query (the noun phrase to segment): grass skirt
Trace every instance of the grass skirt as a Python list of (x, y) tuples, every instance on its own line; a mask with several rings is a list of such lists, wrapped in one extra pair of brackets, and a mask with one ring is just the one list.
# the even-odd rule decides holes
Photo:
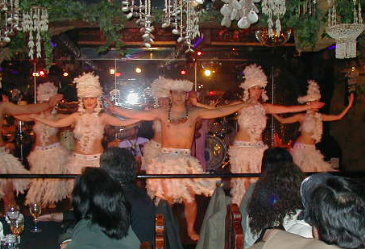
[[(30, 166), (30, 172), (33, 174), (67, 174), (68, 172), (66, 168), (66, 165), (69, 158), (69, 153), (60, 143), (56, 143), (51, 145), (45, 146), (39, 146), (35, 147), (28, 157), (28, 159)], [(68, 180), (56, 179), (33, 179), (29, 190), (26, 197), (26, 204), (36, 203), (40, 203), (45, 206), (49, 204), (55, 203), (67, 197), (68, 192), (66, 186)]]
[[(148, 194), (153, 198), (158, 197), (166, 200), (170, 203), (179, 203), (184, 200), (190, 202), (194, 201), (196, 195), (200, 195), (211, 196), (215, 189), (217, 179), (199, 178), (181, 178), (177, 179), (148, 179), (147, 184)], [(198, 160), (190, 155), (190, 150), (186, 149), (176, 149), (162, 148), (162, 152), (159, 156), (152, 160), (152, 164), (147, 166), (147, 174), (202, 174), (203, 172), (202, 168)]]
[[(29, 171), (24, 168), (24, 167), (18, 159), (12, 155), (6, 152), (5, 151), (4, 147), (0, 147), (0, 174), (29, 174)], [(1, 199), (4, 195), (5, 193), (5, 188), (8, 182), (11, 181), (13, 185), (14, 190), (17, 194), (22, 193), (28, 188), (30, 181), (29, 179), (16, 179), (18, 180), (12, 179), (0, 179), (0, 195)]]
[[(237, 141), (232, 145), (231, 145), (228, 152), (230, 157), (230, 167), (232, 173), (261, 173), (261, 167), (263, 154), (267, 147), (263, 142), (253, 142)], [(253, 177), (249, 178), (233, 178), (231, 181), (231, 187), (232, 203), (240, 204), (245, 193), (251, 183), (256, 181), (258, 179)]]
[(300, 167), (303, 172), (320, 172), (335, 171), (331, 166), (330, 164), (324, 161), (324, 157), (319, 150), (316, 149), (315, 145), (306, 144), (300, 143), (295, 143), (293, 147), (290, 151), (293, 157), (294, 162)]

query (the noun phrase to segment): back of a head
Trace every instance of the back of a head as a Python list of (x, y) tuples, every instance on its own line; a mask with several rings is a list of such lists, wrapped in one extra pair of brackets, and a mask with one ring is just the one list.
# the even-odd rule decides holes
[(289, 162), (293, 162), (293, 159), (291, 155), (288, 151), (287, 149), (280, 147), (275, 147), (265, 150), (263, 155), (261, 172), (266, 172), (264, 171), (269, 170), (277, 165), (281, 163)]
[(72, 195), (72, 203), (76, 214), (79, 219), (86, 219), (91, 220), (92, 223), (99, 225), (104, 233), (111, 238), (120, 239), (126, 236), (130, 224), (129, 209), (125, 199), (123, 191), (120, 184), (101, 168), (85, 168), (81, 176), (77, 178)]
[(300, 185), (305, 176), (298, 166), (290, 162), (285, 162), (280, 164), (280, 167), (274, 167), (270, 170), (265, 172), (262, 176), (256, 183), (255, 188), (248, 206), (248, 212), (250, 219), (250, 227), (253, 232), (257, 233), (266, 228), (271, 227), (278, 223), (281, 224), (285, 216), (295, 214), (296, 210), (302, 208), (299, 191)]
[(126, 184), (134, 182), (136, 178), (136, 161), (133, 155), (128, 149), (116, 147), (112, 147), (105, 150), (101, 156), (100, 161), (101, 168), (103, 168), (110, 176), (118, 181), (123, 184)]
[(364, 184), (348, 178), (334, 176), (325, 180), (323, 184), (317, 187), (312, 193), (310, 197), (310, 204), (308, 208), (308, 222), (318, 229), (319, 234), (319, 238), (329, 244), (334, 244), (342, 248), (361, 248), (365, 247), (365, 211)]

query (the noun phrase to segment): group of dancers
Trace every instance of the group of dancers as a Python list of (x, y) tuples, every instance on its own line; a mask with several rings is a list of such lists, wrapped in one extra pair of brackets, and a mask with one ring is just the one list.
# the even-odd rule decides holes
[[(301, 105), (287, 106), (266, 103), (268, 98), (265, 92), (267, 77), (260, 66), (253, 64), (244, 69), (245, 81), (240, 85), (244, 90), (244, 95), (241, 101), (222, 106), (214, 107), (201, 104), (195, 98), (190, 99), (188, 93), (193, 89), (193, 83), (186, 80), (176, 80), (160, 77), (151, 84), (152, 92), (156, 100), (156, 108), (148, 110), (138, 110), (124, 109), (111, 104), (106, 112), (102, 112), (101, 97), (103, 92), (98, 77), (92, 73), (86, 73), (75, 79), (79, 101), (79, 108), (77, 112), (69, 115), (58, 114), (54, 109), (47, 108), (34, 110), (34, 105), (28, 105), (18, 112), (0, 112), (12, 114), (27, 114), (16, 116), (22, 120), (35, 120), (34, 130), (36, 137), (35, 146), (28, 158), (31, 173), (63, 173), (80, 174), (83, 167), (98, 167), (100, 156), (103, 151), (102, 141), (105, 125), (118, 126), (129, 126), (141, 121), (153, 121), (154, 137), (144, 146), (142, 168), (149, 174), (202, 174), (203, 170), (198, 160), (191, 155), (191, 148), (193, 143), (196, 123), (202, 119), (212, 119), (238, 112), (238, 122), (239, 128), (234, 141), (229, 150), (231, 173), (259, 173), (261, 169), (261, 162), (264, 150), (268, 147), (262, 142), (262, 133), (266, 126), (267, 114), (273, 114), (282, 123), (301, 122), (301, 134), (291, 151), (295, 161), (304, 171), (328, 171), (333, 170), (314, 145), (321, 140), (323, 121), (332, 121), (340, 119), (348, 112), (353, 103), (354, 96), (350, 95), (349, 104), (340, 115), (322, 115), (318, 111), (324, 104), (319, 101), (321, 97), (318, 85), (315, 81), (309, 81), (307, 96), (298, 99)], [(197, 212), (196, 195), (211, 196), (216, 186), (216, 179), (200, 178), (180, 178), (178, 179), (148, 179), (146, 185), (148, 193), (155, 200), (163, 199), (171, 203), (184, 203), (188, 234), (192, 240), (198, 240), (199, 236), (194, 228)], [(26, 198), (26, 203), (38, 202), (45, 205), (57, 202), (70, 195), (73, 183), (69, 180), (54, 179), (50, 180), (36, 179), (31, 182)], [(240, 204), (247, 187), (256, 179), (244, 178), (233, 179), (231, 191), (232, 202)], [(59, 142), (57, 128), (72, 126), (76, 143), (74, 151), (70, 154)], [(51, 83), (45, 83), (38, 87), (37, 96), (38, 102), (53, 103), (57, 98), (57, 88)], [(2, 173), (28, 173), (22, 166), (6, 165), (4, 157), (11, 156), (4, 151), (0, 159)], [(291, 117), (284, 118), (276, 114), (302, 112)], [(13, 180), (14, 190), (23, 192), (26, 186), (18, 186)], [(122, 120), (108, 113), (119, 114), (127, 119)], [(5, 181), (1, 180), (0, 187), (3, 187)], [(36, 114), (28, 114), (37, 112), (42, 111)], [(24, 185), (28, 183), (22, 180)]]

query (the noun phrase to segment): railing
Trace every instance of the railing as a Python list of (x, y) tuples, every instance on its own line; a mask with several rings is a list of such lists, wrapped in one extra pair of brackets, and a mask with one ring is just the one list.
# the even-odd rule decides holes
[[(203, 174), (145, 174), (137, 175), (136, 179), (143, 179), (176, 178), (236, 178), (255, 177), (259, 177), (262, 175), (259, 173), (237, 173), (233, 174), (233, 173), (229, 174), (225, 173), (207, 173)], [(62, 178), (76, 178), (79, 174), (0, 174), (0, 179), (3, 178)], [(350, 172), (330, 172), (331, 174), (343, 176), (360, 178), (365, 177), (365, 171), (352, 171)], [(315, 173), (319, 172), (309, 172), (305, 174), (309, 175)]]

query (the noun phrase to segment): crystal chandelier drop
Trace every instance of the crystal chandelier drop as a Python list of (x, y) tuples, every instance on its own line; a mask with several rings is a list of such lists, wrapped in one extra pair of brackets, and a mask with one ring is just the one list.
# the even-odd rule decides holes
[(329, 10), (328, 15), (328, 26), (326, 29), (327, 34), (336, 40), (336, 58), (341, 59), (348, 58), (352, 58), (356, 57), (356, 40), (358, 36), (362, 33), (365, 27), (363, 21), (361, 14), (361, 6), (359, 1), (358, 5), (356, 0), (353, 0), (353, 23), (342, 23), (337, 20), (336, 6), (333, 2), (333, 7)]
[[(262, 1), (261, 5), (263, 14), (264, 14), (268, 16), (268, 21), (267, 19), (268, 25), (268, 33), (270, 37), (274, 37), (275, 33), (280, 33), (281, 31), (281, 25), (280, 18), (284, 16), (286, 12), (286, 9), (285, 0), (262, 0)], [(275, 24), (273, 19), (275, 19), (276, 18)]]
[(142, 37), (144, 42), (144, 46), (147, 48), (151, 48), (153, 42), (155, 37), (152, 33), (154, 31), (153, 20), (154, 19), (151, 13), (152, 8), (151, 4), (153, 0), (139, 0), (137, 6), (135, 0), (122, 0), (122, 10), (126, 15), (127, 19), (138, 18), (136, 23), (140, 28), (140, 32), (142, 33)]
[(18, 31), (21, 31), (20, 20), (20, 15), (19, 0), (0, 0), (0, 47), (6, 46), (11, 40), (11, 37), (15, 36)]
[[(46, 8), (36, 6), (31, 8), (30, 12), (25, 12), (23, 15), (23, 20), (22, 24), (23, 32), (29, 32), (29, 36), (28, 45), (29, 50), (28, 55), (30, 59), (34, 60), (34, 51), (36, 54), (36, 58), (41, 58), (41, 32), (45, 32), (48, 31), (48, 12)], [(35, 42), (33, 36), (35, 34)]]
[(177, 42), (186, 45), (187, 47), (186, 53), (194, 52), (192, 42), (195, 38), (200, 36), (199, 25), (199, 19), (200, 11), (197, 10), (197, 6), (204, 2), (202, 1), (178, 0), (165, 0), (165, 4), (164, 13), (165, 13), (164, 18), (162, 25), (163, 28), (171, 27), (173, 35), (178, 35)]
[(297, 10), (297, 15), (300, 16), (311, 16), (316, 14), (317, 4), (317, 0), (303, 0), (305, 1), (300, 1)]

